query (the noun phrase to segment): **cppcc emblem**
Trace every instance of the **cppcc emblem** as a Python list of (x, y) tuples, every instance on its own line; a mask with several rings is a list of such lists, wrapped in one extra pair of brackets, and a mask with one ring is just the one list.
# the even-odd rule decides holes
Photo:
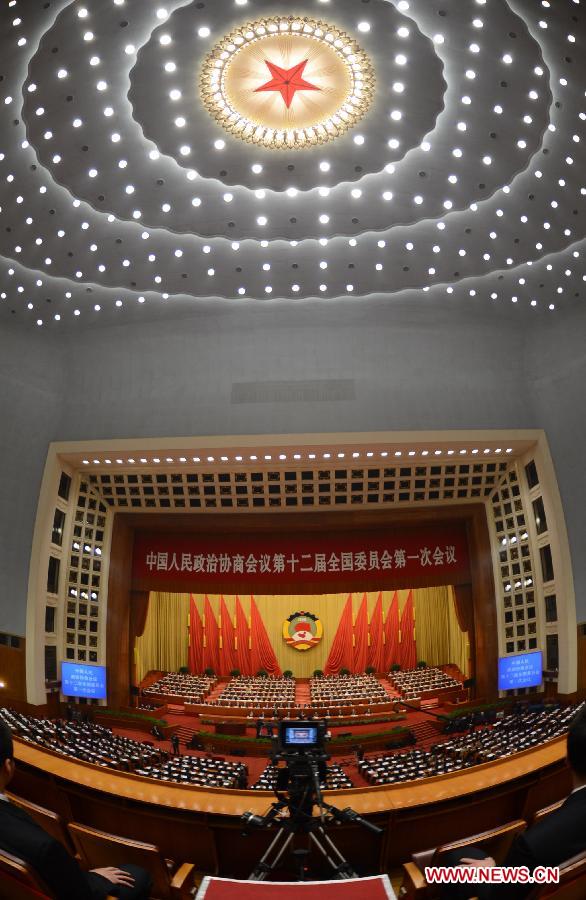
[(308, 650), (320, 643), (323, 636), (323, 627), (321, 622), (318, 617), (311, 613), (307, 612), (295, 612), (284, 621), (283, 626), (283, 638), (287, 644), (297, 650), (301, 651)]

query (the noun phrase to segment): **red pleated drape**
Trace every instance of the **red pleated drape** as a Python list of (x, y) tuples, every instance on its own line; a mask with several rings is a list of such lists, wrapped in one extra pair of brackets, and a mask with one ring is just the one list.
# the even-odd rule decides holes
[(337, 674), (341, 668), (346, 668), (352, 672), (354, 662), (353, 657), (353, 632), (352, 609), (352, 594), (350, 594), (347, 600), (341, 616), (337, 630), (332, 643), (330, 651), (324, 670), (324, 674)]
[(253, 596), (251, 596), (251, 656), (252, 674), (255, 676), (260, 669), (266, 670), (268, 674), (272, 675), (281, 676), (282, 672), (277, 661), (275, 654), (264, 624), (259, 612)]
[(204, 633), (202, 620), (194, 599), (193, 595), (190, 595), (189, 639), (188, 660), (189, 671), (193, 674), (202, 674), (204, 667), (203, 657), (204, 655), (203, 637)]
[(471, 585), (456, 585), (454, 588), (454, 603), (456, 615), (459, 627), (461, 631), (471, 633), (474, 628), (474, 608), (472, 596)]
[(367, 599), (366, 594), (364, 594), (356, 619), (354, 626), (354, 658), (352, 671), (356, 673), (364, 673), (367, 664), (368, 650), (368, 628), (367, 605)]
[(204, 656), (204, 668), (212, 668), (216, 674), (219, 674), (220, 667), (219, 644), (219, 628), (210, 603), (208, 596), (205, 594), (204, 607), (205, 639)]
[(219, 675), (229, 675), (232, 670), (236, 668), (235, 639), (235, 632), (234, 625), (223, 596), (220, 597), (220, 621), (221, 645), (219, 653), (220, 665)]
[(237, 641), (236, 654), (236, 666), (240, 671), (242, 675), (252, 675), (250, 647), (250, 630), (247, 618), (238, 595), (236, 598), (236, 637)]
[(384, 650), (384, 670), (388, 672), (393, 664), (399, 663), (399, 619), (398, 596), (396, 590), (387, 614), (384, 626), (385, 643)]
[(410, 591), (401, 616), (400, 662), (403, 669), (412, 669), (416, 667), (417, 657), (415, 634), (414, 608), (412, 591)]
[(383, 628), (382, 592), (379, 593), (370, 622), (369, 632), (370, 634), (370, 644), (368, 654), (368, 666), (373, 667), (376, 672), (384, 672), (384, 653)]

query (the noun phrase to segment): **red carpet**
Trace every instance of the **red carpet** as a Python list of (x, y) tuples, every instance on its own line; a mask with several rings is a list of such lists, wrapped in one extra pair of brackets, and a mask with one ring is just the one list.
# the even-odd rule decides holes
[(386, 875), (366, 878), (340, 881), (295, 883), (283, 883), (236, 881), (211, 877), (205, 877), (195, 900), (251, 900), (395, 900), (396, 896)]

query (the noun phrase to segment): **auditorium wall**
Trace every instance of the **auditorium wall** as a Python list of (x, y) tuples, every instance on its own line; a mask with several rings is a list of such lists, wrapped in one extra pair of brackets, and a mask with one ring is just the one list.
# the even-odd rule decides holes
[[(60, 440), (100, 437), (207, 434), (272, 433), (451, 428), (535, 427), (523, 371), (523, 329), (493, 320), (465, 321), (430, 307), (417, 313), (398, 312), (392, 305), (371, 320), (355, 303), (332, 310), (306, 306), (249, 310), (245, 315), (228, 312), (169, 322), (90, 331), (80, 348), (73, 337), (67, 343), (69, 393), (60, 428)], [(334, 380), (353, 381), (354, 397), (340, 401), (232, 403), (233, 383)]]
[(0, 632), (23, 636), (25, 632), (27, 587), (32, 538), (38, 497), (48, 445), (56, 437), (63, 394), (63, 347), (52, 336), (4, 328), (0, 333)]
[(527, 380), (537, 421), (547, 434), (556, 472), (566, 520), (572, 558), (578, 622), (586, 622), (586, 555), (584, 551), (586, 540), (586, 459), (584, 451), (586, 444), (586, 346), (584, 338), (586, 331), (586, 311), (582, 309), (571, 317), (552, 318), (547, 328), (535, 328), (526, 346), (527, 362)]
[[(0, 630), (24, 634), (28, 562), (39, 485), (48, 441), (145, 436), (391, 430), (546, 427), (566, 507), (573, 550), (577, 595), (586, 615), (586, 566), (580, 558), (583, 529), (580, 500), (573, 479), (582, 477), (580, 449), (585, 427), (580, 404), (584, 370), (579, 328), (557, 324), (553, 341), (549, 330), (529, 332), (522, 318), (516, 321), (497, 312), (460, 314), (446, 305), (436, 309), (429, 300), (414, 307), (378, 298), (366, 305), (353, 301), (333, 307), (304, 303), (247, 308), (223, 304), (219, 310), (182, 319), (85, 330), (82, 334), (5, 332), (0, 338), (0, 409), (4, 429), (0, 443)], [(324, 383), (340, 380), (346, 400), (233, 403), (233, 384), (251, 383), (265, 389), (267, 382), (313, 381), (309, 388), (319, 399)], [(570, 399), (567, 415), (557, 397), (561, 387)], [(561, 360), (561, 341), (567, 341), (573, 359)]]

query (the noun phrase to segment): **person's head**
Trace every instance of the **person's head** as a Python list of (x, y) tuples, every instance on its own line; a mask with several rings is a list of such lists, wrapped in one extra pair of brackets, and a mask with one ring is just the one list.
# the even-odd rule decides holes
[(575, 782), (579, 784), (586, 784), (586, 706), (574, 717), (570, 725), (567, 741), (567, 756), (569, 764), (572, 770)]
[(0, 791), (3, 792), (10, 781), (14, 773), (13, 743), (11, 731), (8, 726), (4, 721), (0, 720)]

